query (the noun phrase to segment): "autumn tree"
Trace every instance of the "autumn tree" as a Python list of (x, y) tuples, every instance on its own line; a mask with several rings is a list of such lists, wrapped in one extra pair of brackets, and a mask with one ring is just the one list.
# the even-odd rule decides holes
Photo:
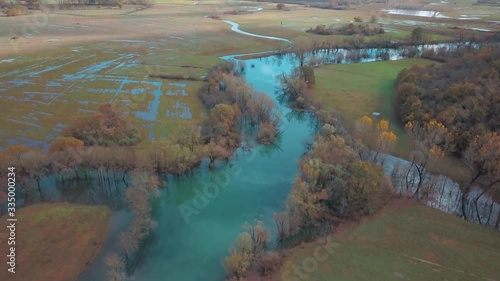
[(274, 213), (273, 216), (275, 224), (278, 234), (278, 241), (281, 242), (288, 236), (287, 232), (289, 220), (289, 216), (287, 212), (281, 212), (277, 213)]
[(410, 155), (410, 161), (411, 163), (405, 179), (407, 188), (410, 186), (410, 178), (413, 170), (415, 170), (417, 178), (414, 196), (421, 198), (426, 194), (422, 194), (422, 188), (427, 179), (429, 165), (434, 163), (439, 159), (443, 157), (446, 149), (448, 130), (442, 123), (433, 120), (424, 124), (409, 122), (405, 125), (405, 130), (413, 141), (413, 150)]
[(376, 162), (378, 157), (380, 153), (388, 154), (393, 150), (397, 142), (397, 136), (391, 131), (389, 122), (384, 119), (380, 120), (376, 125), (370, 116), (363, 116), (356, 121), (356, 135), (369, 147), (375, 151), (373, 155), (373, 161)]
[(296, 68), (288, 75), (283, 73), (280, 78), (281, 86), (283, 95), (281, 100), (288, 103), (290, 107), (304, 108), (308, 99), (309, 88), (307, 83), (304, 77), (301, 72), (301, 68)]
[(267, 245), (270, 235), (266, 228), (264, 226), (262, 221), (256, 221), (253, 225), (246, 222), (243, 227), (250, 236), (252, 241), (252, 254), (255, 260), (267, 247)]
[(8, 155), (14, 158), (19, 161), (20, 160), (22, 155), (27, 153), (31, 151), (32, 149), (24, 145), (20, 144), (17, 145), (7, 146), (6, 151), (7, 155)]
[(218, 144), (217, 144), (213, 141), (211, 141), (206, 147), (206, 155), (210, 161), (209, 166), (212, 168), (214, 165), (216, 160), (227, 160), (233, 154), (228, 149)]
[(210, 119), (214, 127), (215, 132), (223, 136), (227, 136), (235, 123), (235, 113), (233, 109), (230, 105), (224, 104), (217, 104), (210, 112)]
[(182, 128), (178, 129), (175, 133), (176, 138), (175, 143), (177, 144), (181, 144), (188, 147), (191, 151), (194, 151), (196, 147), (202, 144), (201, 133), (199, 129), (196, 126), (192, 127), (188, 127), (190, 126), (185, 127), (183, 126)]
[(125, 264), (123, 260), (118, 254), (114, 253), (111, 253), (107, 255), (105, 259), (105, 263), (107, 267), (107, 274), (109, 279), (107, 280), (112, 281), (120, 281), (124, 280), (126, 276), (125, 273)]
[(81, 152), (84, 146), (83, 141), (72, 137), (59, 137), (51, 142), (48, 152), (48, 154), (53, 162), (54, 170), (56, 172), (66, 171), (72, 169), (76, 171), (77, 165), (79, 165), (82, 159)]
[[(40, 196), (43, 200), (43, 194), (41, 186), (41, 181), (43, 177), (50, 173), (50, 167), (46, 155), (39, 151), (34, 150), (23, 155), (18, 163), (19, 167), (19, 175), (25, 179), (28, 179), (36, 183), (36, 187)], [(30, 194), (31, 190), (29, 183), (19, 184), (24, 191), (26, 198)]]
[(251, 237), (248, 233), (244, 232), (239, 235), (236, 246), (230, 248), (230, 255), (224, 259), (223, 265), (229, 277), (233, 280), (243, 280), (246, 275), (246, 273), (251, 266), (252, 262), (252, 250), (253, 246)]
[(420, 44), (425, 42), (425, 36), (424, 31), (422, 27), (417, 27), (412, 30), (412, 31), (410, 39), (410, 43), (415, 44)]
[(374, 161), (377, 161), (377, 156), (378, 158), (379, 153), (384, 153), (386, 154), (391, 152), (394, 148), (396, 144), (398, 138), (390, 129), (388, 120), (382, 119), (376, 126), (376, 152), (374, 157)]
[(365, 159), (369, 158), (369, 154), (371, 153), (371, 148), (375, 145), (374, 142), (373, 135), (375, 134), (374, 127), (374, 123), (371, 117), (365, 115), (355, 121), (355, 130), (354, 134), (356, 149), (361, 159)]
[(374, 213), (388, 195), (387, 182), (383, 168), (367, 161), (358, 161), (349, 167), (350, 175), (347, 181), (346, 201), (348, 206), (348, 214), (369, 214)]
[(320, 201), (326, 197), (326, 193), (320, 190), (315, 186), (305, 181), (301, 178), (297, 176), (287, 201), (287, 206), (291, 211), (295, 215), (299, 218), (301, 227), (316, 223), (323, 215), (325, 211), (324, 207)]
[[(492, 187), (500, 183), (500, 135), (494, 132), (481, 136), (476, 136), (471, 142), (468, 148), (464, 153), (464, 161), (468, 168), (469, 172), (469, 181), (462, 189), (462, 195), (461, 199), (462, 207), (462, 216), (466, 219), (468, 219), (466, 211), (467, 202), (467, 198), (474, 184), (478, 183), (482, 180), (483, 184), (483, 191), (475, 198), (474, 203), (476, 204), (480, 197)], [(481, 219), (479, 216), (478, 220), (481, 224)]]
[(64, 133), (66, 137), (72, 137), (83, 141), (85, 145), (99, 145), (103, 146), (114, 145), (133, 145), (137, 143), (141, 140), (141, 136), (139, 130), (133, 125), (128, 122), (121, 114), (113, 108), (111, 104), (103, 104), (98, 108), (97, 112), (90, 116), (78, 119), (76, 123), (67, 128), (65, 128)]
[(277, 128), (276, 127), (275, 123), (268, 121), (264, 122), (259, 123), (259, 130), (257, 136), (257, 141), (262, 144), (272, 144), (274, 143), (276, 138), (279, 133)]
[(169, 173), (176, 174), (181, 174), (198, 165), (203, 157), (207, 156), (207, 148), (203, 144), (196, 141), (194, 145), (188, 141), (186, 144), (178, 141), (175, 142), (169, 141), (155, 141), (149, 153), (148, 162), (157, 174), (165, 174)]
[(415, 67), (401, 71), (396, 81), (395, 106), (398, 115), (403, 123), (412, 122), (424, 123), (435, 120), (445, 125), (449, 132), (449, 152), (461, 156), (468, 147), (472, 139), (478, 135), (483, 135), (489, 132), (499, 132), (500, 128), (500, 78), (499, 72), (495, 63), (500, 59), (500, 52), (499, 48), (485, 47), (468, 50), (463, 46), (452, 51), (440, 52), (437, 56), (447, 61), (439, 65), (431, 65), (424, 67)]
[(304, 66), (305, 65), (305, 61), (307, 57), (307, 53), (311, 51), (312, 51), (313, 45), (310, 39), (306, 37), (300, 36), (294, 42), (294, 43), (291, 48), (291, 52), (295, 55), (299, 62), (300, 67)]
[(83, 147), (84, 145), (82, 141), (78, 139), (71, 137), (59, 137), (52, 141), (50, 146), (49, 149), (49, 153), (65, 152), (66, 151), (70, 149), (77, 149)]
[(150, 231), (156, 224), (151, 218), (151, 212), (150, 199), (159, 196), (160, 193), (159, 188), (160, 184), (159, 180), (156, 176), (152, 175), (146, 170), (136, 170), (131, 174), (132, 182), (131, 187), (126, 190), (125, 194), (126, 200), (133, 213), (132, 223), (128, 230), (120, 235), (118, 241), (127, 262), (139, 248), (139, 243), (149, 235)]
[(214, 66), (210, 71), (207, 78), (209, 83), (199, 91), (199, 96), (202, 101), (210, 110), (210, 118), (202, 128), (202, 139), (203, 143), (207, 144), (213, 141), (232, 152), (241, 142), (241, 138), (243, 131), (253, 132), (249, 135), (254, 135), (253, 130), (256, 126), (259, 131), (257, 135), (257, 141), (261, 143), (271, 143), (279, 132), (277, 128), (280, 121), (279, 111), (276, 108), (273, 99), (263, 93), (257, 92), (248, 85), (243, 78), (239, 77), (238, 73), (234, 71), (235, 63)]

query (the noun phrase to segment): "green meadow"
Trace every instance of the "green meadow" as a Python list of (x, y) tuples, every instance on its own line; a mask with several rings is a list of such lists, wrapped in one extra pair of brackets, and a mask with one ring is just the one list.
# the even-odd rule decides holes
[(317, 247), (324, 247), (326, 242), (323, 238), (292, 250), (283, 267), (271, 280), (286, 281), (282, 276), (299, 278), (287, 280), (302, 280), (298, 274), (294, 273), (294, 269), (299, 268), (308, 281), (328, 281), (415, 280), (437, 281), (448, 280), (497, 280), (500, 272), (498, 265), (500, 258), (500, 235), (497, 231), (474, 224), (432, 208), (407, 200), (398, 200), (389, 204), (382, 213), (364, 220), (358, 224), (345, 227), (331, 236), (329, 243), (332, 249), (326, 260), (316, 262), (317, 270), (311, 270), (311, 265), (303, 266), (303, 261), (314, 256), (314, 252)]

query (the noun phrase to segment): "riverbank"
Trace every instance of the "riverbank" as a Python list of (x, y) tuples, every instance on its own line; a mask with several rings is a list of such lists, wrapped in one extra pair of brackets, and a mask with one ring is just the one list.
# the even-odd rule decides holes
[[(423, 66), (440, 63), (424, 59), (405, 59), (396, 61), (380, 61), (361, 64), (324, 65), (314, 68), (316, 79), (316, 85), (311, 96), (315, 103), (321, 103), (326, 108), (333, 110), (343, 117), (348, 122), (353, 123), (362, 116), (375, 114), (374, 119), (385, 119), (391, 122), (392, 128), (398, 137), (398, 141), (393, 155), (407, 160), (413, 146), (412, 141), (404, 131), (404, 125), (395, 117), (394, 98), (394, 85), (397, 75), (401, 70), (415, 66)], [(463, 163), (454, 157), (446, 157), (441, 165), (432, 170), (432, 172), (445, 175), (460, 183), (466, 181), (467, 172)]]
[[(39, 203), (19, 209), (16, 215), (17, 220), (16, 229), (16, 273), (12, 274), (6, 270), (6, 255), (2, 254), (0, 260), (5, 270), (0, 270), (0, 279), (16, 281), (39, 280), (66, 281), (74, 281), (93, 262), (100, 250), (108, 233), (111, 211), (107, 206), (86, 206), (64, 203)], [(0, 252), (8, 254), (7, 236), (7, 228), (3, 227), (0, 230)], [(5, 222), (8, 216), (2, 216), (0, 221)]]

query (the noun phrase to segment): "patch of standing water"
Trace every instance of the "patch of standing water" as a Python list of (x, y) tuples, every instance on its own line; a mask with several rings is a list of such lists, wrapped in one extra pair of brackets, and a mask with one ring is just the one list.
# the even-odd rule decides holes
[(239, 24), (229, 20), (225, 20), (223, 21), (231, 25), (231, 30), (240, 34), (241, 34), (254, 37), (263, 38), (273, 40), (283, 41), (289, 43), (291, 43), (291, 41), (287, 39), (283, 38), (276, 37), (270, 36), (260, 35), (243, 31), (240, 29), (239, 28)]
[(481, 28), (466, 28), (468, 29), (477, 31), (486, 32), (490, 32), (493, 30)]
[[(443, 175), (433, 175), (424, 182), (425, 186), (431, 187), (428, 199), (423, 201), (429, 206), (454, 215), (461, 215), (462, 200), (462, 193), (458, 183)], [(488, 194), (482, 194), (482, 189), (475, 187), (466, 197), (467, 204), (465, 208), (467, 217), (472, 221), (492, 227), (494, 227), (500, 212), (500, 204), (496, 203)], [(395, 175), (397, 184), (396, 187), (398, 192), (404, 194), (414, 194), (418, 183), (418, 178), (414, 169), (410, 169), (409, 179), (409, 184), (406, 186), (406, 170), (412, 164), (405, 160), (390, 155), (382, 154), (377, 158), (383, 160), (383, 165), (387, 175)]]
[(6, 59), (0, 60), (0, 64), (5, 63), (10, 63), (16, 60), (15, 58), (9, 58), (11, 59)]
[(192, 114), (191, 112), (188, 104), (183, 102), (182, 102), (177, 101), (173, 104), (172, 109), (167, 109), (165, 113), (166, 118), (167, 117), (176, 118), (188, 119), (192, 119)]
[(387, 14), (399, 15), (403, 15), (419, 17), (438, 18), (451, 18), (449, 17), (444, 15), (439, 12), (435, 11), (417, 10), (397, 9), (385, 9), (381, 11), (383, 11), (389, 13)]

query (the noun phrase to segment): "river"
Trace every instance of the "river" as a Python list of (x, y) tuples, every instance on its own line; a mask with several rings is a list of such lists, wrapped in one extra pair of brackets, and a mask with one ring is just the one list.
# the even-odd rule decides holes
[[(131, 280), (147, 281), (168, 280), (197, 281), (214, 281), (223, 280), (225, 274), (221, 262), (242, 229), (243, 223), (261, 219), (270, 230), (274, 232), (273, 213), (284, 209), (284, 204), (298, 170), (298, 161), (305, 150), (302, 142), (314, 134), (314, 125), (307, 114), (293, 114), (291, 110), (277, 103), (284, 117), (281, 127), (283, 133), (276, 146), (257, 145), (250, 151), (240, 148), (231, 161), (213, 170), (202, 168), (196, 169), (192, 175), (169, 178), (169, 185), (153, 203), (153, 218), (158, 224), (143, 254), (144, 258), (132, 275)], [(289, 73), (299, 62), (290, 55), (245, 60), (244, 79), (255, 89), (263, 92), (275, 99), (279, 83), (276, 77), (283, 72)], [(442, 192), (452, 198), (456, 198), (458, 190), (448, 178), (445, 185), (448, 192)], [(381, 50), (369, 49), (363, 51), (370, 55), (361, 58), (363, 62), (377, 60), (377, 54)], [(246, 35), (284, 41), (285, 39), (257, 35), (240, 31), (237, 24), (228, 22), (232, 26), (232, 30)], [(387, 155), (386, 168), (389, 174), (396, 163), (405, 161)], [(452, 212), (449, 206), (456, 204), (456, 200), (443, 201), (438, 199), (440, 209)], [(324, 58), (337, 57), (332, 52), (325, 51), (314, 54)], [(384, 50), (391, 53), (390, 59), (402, 59), (400, 55), (393, 50)], [(232, 59), (238, 56), (228, 56), (223, 59)]]
[[(214, 170), (197, 169), (194, 176), (184, 176), (170, 179), (168, 187), (153, 204), (153, 219), (158, 222), (158, 227), (154, 230), (155, 240), (148, 248), (144, 262), (134, 272), (133, 280), (150, 281), (163, 280), (167, 275), (169, 280), (196, 281), (208, 281), (223, 280), (225, 274), (220, 262), (228, 253), (228, 249), (241, 231), (244, 223), (262, 219), (271, 230), (273, 213), (282, 210), (298, 168), (298, 160), (305, 150), (302, 142), (312, 136), (314, 130), (309, 117), (299, 118), (287, 108), (280, 107), (284, 120), (281, 126), (283, 132), (277, 144), (267, 146), (257, 145), (250, 151), (239, 149), (232, 160)], [(279, 65), (267, 63), (265, 59), (245, 60), (246, 68), (244, 76), (247, 82), (255, 89), (266, 93), (275, 98), (274, 93), (278, 85), (276, 76), (283, 72), (289, 72), (292, 68), (292, 62), (284, 62)]]

